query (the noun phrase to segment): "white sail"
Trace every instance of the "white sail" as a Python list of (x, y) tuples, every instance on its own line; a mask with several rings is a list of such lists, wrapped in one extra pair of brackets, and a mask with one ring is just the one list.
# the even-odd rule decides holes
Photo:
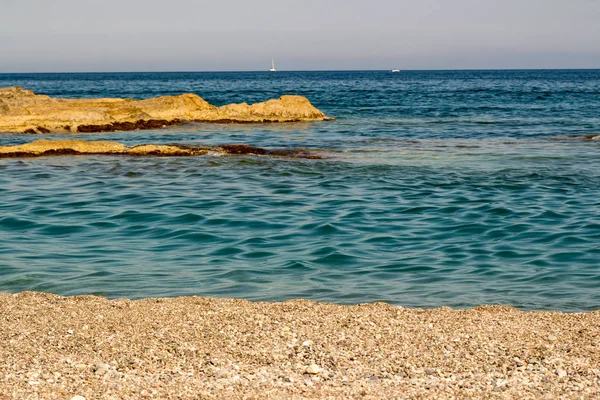
[(269, 71), (272, 72), (276, 72), (274, 61), (274, 58), (272, 58), (272, 65)]

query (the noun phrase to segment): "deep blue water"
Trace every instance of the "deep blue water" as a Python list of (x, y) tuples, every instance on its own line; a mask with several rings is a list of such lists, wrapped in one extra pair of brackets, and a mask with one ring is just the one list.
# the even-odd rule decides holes
[[(298, 297), (342, 303), (385, 301), (405, 306), (431, 307), (436, 306), (466, 307), (497, 302), (525, 309), (577, 311), (600, 309), (600, 141), (584, 139), (600, 133), (600, 70), (526, 71), (285, 72), (269, 73), (0, 74), (0, 87), (18, 85), (47, 95), (66, 97), (146, 97), (194, 92), (213, 104), (262, 101), (288, 93), (303, 95), (337, 121), (275, 125), (230, 125), (194, 124), (153, 131), (69, 135), (76, 138), (114, 140), (126, 143), (242, 143), (266, 147), (307, 147), (322, 155), (324, 160), (295, 160), (248, 156), (212, 156), (192, 158), (62, 157), (0, 160), (0, 291), (38, 290), (68, 295), (88, 293), (129, 298), (189, 295), (223, 296), (275, 301)], [(0, 134), (0, 145), (24, 143), (39, 138), (65, 138), (61, 135)]]

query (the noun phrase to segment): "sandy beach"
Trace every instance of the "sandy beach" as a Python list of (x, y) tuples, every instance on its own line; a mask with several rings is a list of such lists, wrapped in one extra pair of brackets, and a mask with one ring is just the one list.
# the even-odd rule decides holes
[(170, 299), (114, 300), (91, 296), (65, 297), (40, 293), (25, 292), (17, 294), (0, 294), (0, 399), (128, 399), (151, 398), (179, 399), (290, 398), (520, 398), (597, 398), (600, 394), (600, 312), (569, 314), (554, 312), (522, 312), (510, 307), (486, 306), (468, 310), (437, 309), (427, 310), (402, 308), (382, 303), (347, 306), (298, 300), (281, 303), (248, 302), (244, 300), (191, 297)]

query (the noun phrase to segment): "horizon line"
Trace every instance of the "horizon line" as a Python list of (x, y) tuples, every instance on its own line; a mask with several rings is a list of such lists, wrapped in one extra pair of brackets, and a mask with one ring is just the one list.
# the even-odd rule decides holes
[[(297, 70), (291, 69), (289, 70), (278, 70), (275, 72), (267, 70), (176, 70), (144, 71), (140, 70), (122, 71), (100, 71), (96, 70), (84, 71), (74, 71), (18, 72), (0, 72), (0, 75), (35, 74), (127, 74), (142, 73), (140, 74), (159, 73), (250, 73), (262, 72), (272, 74), (291, 72), (385, 72), (389, 72), (393, 69), (317, 69)], [(588, 68), (466, 68), (462, 69), (450, 68), (424, 69), (400, 69), (400, 72), (433, 72), (456, 71), (561, 71), (576, 70), (580, 71), (593, 70), (600, 70), (600, 67), (590, 67)]]

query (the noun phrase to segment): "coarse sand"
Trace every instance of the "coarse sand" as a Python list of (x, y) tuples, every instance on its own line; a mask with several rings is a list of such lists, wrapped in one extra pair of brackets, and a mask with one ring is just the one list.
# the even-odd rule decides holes
[(413, 398), (450, 399), (501, 399), (600, 398), (600, 312), (569, 314), (554, 312), (522, 312), (510, 307), (486, 306), (468, 310), (441, 308), (429, 310), (403, 308), (381, 303), (347, 306), (300, 300), (276, 303), (194, 297), (138, 300), (112, 300), (91, 296), (65, 297), (40, 293), (25, 292), (16, 294), (0, 293), (0, 399), (266, 399), (338, 398), (347, 399)]

